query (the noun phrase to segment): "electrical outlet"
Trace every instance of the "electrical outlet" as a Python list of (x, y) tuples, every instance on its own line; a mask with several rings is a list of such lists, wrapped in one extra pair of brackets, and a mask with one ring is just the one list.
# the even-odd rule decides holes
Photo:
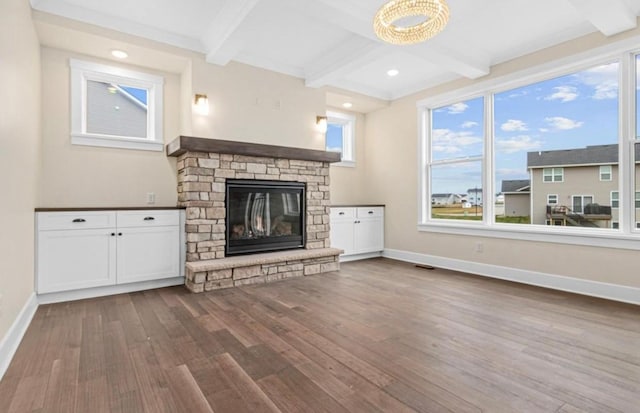
[(155, 193), (151, 192), (147, 193), (147, 204), (151, 205), (156, 203), (156, 198)]
[(479, 253), (483, 253), (484, 249), (484, 246), (482, 242), (476, 242), (475, 248), (475, 252)]

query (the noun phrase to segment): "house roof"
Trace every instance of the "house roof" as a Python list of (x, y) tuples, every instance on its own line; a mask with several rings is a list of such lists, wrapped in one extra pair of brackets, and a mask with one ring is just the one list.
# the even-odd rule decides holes
[(434, 193), (436, 194), (432, 194), (432, 198), (447, 198), (452, 196), (456, 197), (460, 197), (459, 196), (458, 194), (450, 193)]
[(517, 192), (524, 193), (528, 193), (530, 190), (530, 180), (503, 180), (502, 183), (501, 193), (513, 193)]
[[(537, 168), (547, 166), (602, 164), (618, 164), (618, 144), (611, 144), (609, 145), (596, 145), (583, 148), (543, 151), (527, 152), (527, 164), (528, 168)], [(640, 145), (635, 145), (636, 159), (640, 159)]]

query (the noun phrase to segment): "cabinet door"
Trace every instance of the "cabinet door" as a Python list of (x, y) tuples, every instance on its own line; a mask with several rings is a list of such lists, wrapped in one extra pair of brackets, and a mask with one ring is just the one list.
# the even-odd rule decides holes
[(331, 247), (336, 248), (343, 249), (345, 255), (350, 254), (354, 252), (354, 219), (337, 219), (331, 221), (330, 232), (330, 237)]
[(178, 226), (159, 226), (146, 228), (119, 228), (117, 248), (118, 261), (117, 265), (118, 269), (117, 280), (118, 284), (167, 278), (180, 276), (179, 265), (180, 261), (179, 246), (180, 239)]
[(116, 238), (114, 229), (98, 229), (62, 230), (39, 231), (37, 245), (37, 293), (46, 293), (85, 288), (114, 285), (116, 281)]
[(383, 220), (380, 218), (359, 218), (357, 223), (355, 225), (355, 253), (361, 253), (382, 251), (384, 248), (384, 237)]

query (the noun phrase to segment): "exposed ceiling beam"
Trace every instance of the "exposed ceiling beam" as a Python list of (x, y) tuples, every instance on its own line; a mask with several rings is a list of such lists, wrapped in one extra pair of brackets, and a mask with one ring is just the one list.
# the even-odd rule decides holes
[(305, 67), (305, 84), (309, 87), (322, 87), (358, 68), (378, 59), (386, 53), (386, 47), (378, 43), (357, 35), (352, 35), (348, 40), (343, 42), (328, 53), (323, 53), (321, 57)]
[[(289, 6), (310, 17), (330, 23), (350, 32), (372, 41), (390, 50), (399, 47), (384, 44), (376, 36), (372, 27), (373, 14), (371, 10), (366, 10), (354, 3), (341, 0), (317, 0), (310, 2), (302, 2), (298, 0), (285, 0)], [(402, 47), (402, 50), (413, 54), (428, 61), (432, 64), (438, 65), (461, 76), (473, 79), (486, 75), (490, 72), (489, 59), (480, 59), (446, 48), (437, 46), (431, 41), (414, 46)], [(364, 53), (370, 53), (366, 49)], [(352, 57), (356, 60), (357, 56)], [(357, 51), (354, 53), (362, 53)]]
[(225, 46), (232, 35), (242, 23), (260, 0), (234, 0), (224, 2), (222, 9), (217, 14), (208, 26), (201, 39), (206, 51), (206, 58), (207, 62), (213, 63), (221, 65), (226, 65), (234, 56), (237, 47), (230, 47), (225, 50)]
[(607, 0), (606, 2), (601, 0), (568, 0), (580, 13), (602, 33), (607, 36), (613, 35), (635, 28), (637, 25), (636, 15), (625, 0)]

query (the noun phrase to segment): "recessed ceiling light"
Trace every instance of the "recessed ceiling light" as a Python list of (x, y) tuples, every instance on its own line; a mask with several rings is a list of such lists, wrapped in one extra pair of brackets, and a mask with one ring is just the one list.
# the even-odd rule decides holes
[(124, 59), (128, 57), (128, 55), (125, 51), (114, 49), (115, 50), (111, 50), (111, 55), (119, 59)]
[(345, 108), (350, 108), (354, 105), (350, 102), (346, 102), (341, 105)]
[(390, 77), (393, 77), (398, 75), (399, 74), (399, 70), (395, 69), (391, 69), (387, 71), (387, 75)]

